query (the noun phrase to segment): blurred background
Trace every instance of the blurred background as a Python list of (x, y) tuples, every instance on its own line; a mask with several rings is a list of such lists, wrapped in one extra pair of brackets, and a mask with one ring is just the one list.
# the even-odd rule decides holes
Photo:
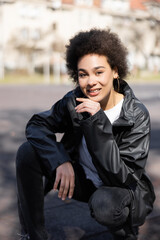
[[(151, 120), (151, 140), (150, 151), (146, 169), (153, 182), (156, 194), (156, 200), (154, 206), (154, 210), (140, 230), (139, 240), (160, 240), (160, 160), (160, 56), (160, 0), (0, 0), (0, 240), (17, 240), (22, 239), (17, 235), (20, 231), (17, 209), (16, 182), (15, 160), (18, 147), (25, 139), (25, 126), (33, 114), (48, 109), (67, 92), (73, 88), (72, 80), (68, 78), (65, 62), (65, 46), (71, 37), (81, 30), (87, 30), (94, 27), (110, 29), (118, 34), (129, 51), (128, 57), (130, 69), (130, 74), (128, 80), (136, 95), (146, 106), (150, 112)], [(45, 209), (46, 225), (47, 229), (50, 234), (50, 240), (112, 240), (107, 229), (94, 221), (90, 216), (87, 205), (68, 199), (62, 203), (52, 191), (45, 200)]]
[(118, 33), (120, 37), (129, 50), (129, 58), (131, 74), (131, 80), (145, 80), (152, 79), (152, 81), (159, 80), (160, 72), (160, 0), (4, 0), (0, 0), (0, 83), (11, 83), (15, 82), (20, 83), (26, 82), (63, 83), (71, 83), (66, 74), (66, 69), (64, 56), (65, 46), (73, 35), (80, 30), (86, 30), (93, 27), (106, 28), (111, 28), (114, 32)]

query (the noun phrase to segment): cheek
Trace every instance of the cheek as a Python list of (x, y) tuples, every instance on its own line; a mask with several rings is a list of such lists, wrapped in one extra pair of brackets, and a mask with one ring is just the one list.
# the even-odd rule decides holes
[(104, 86), (112, 86), (113, 84), (113, 74), (108, 74), (105, 76), (104, 77), (101, 82)]
[(78, 80), (78, 81), (80, 88), (84, 88), (85, 86), (85, 82), (81, 80)]

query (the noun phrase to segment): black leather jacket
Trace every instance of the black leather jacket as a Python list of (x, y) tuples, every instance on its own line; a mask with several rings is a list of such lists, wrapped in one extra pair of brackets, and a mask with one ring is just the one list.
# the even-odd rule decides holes
[[(124, 95), (124, 100), (120, 117), (112, 125), (102, 109), (98, 111), (95, 115), (90, 116), (86, 113), (82, 114), (76, 113), (74, 108), (78, 104), (75, 97), (84, 97), (79, 87), (68, 93), (60, 100), (48, 111), (36, 114), (31, 118), (27, 125), (26, 132), (26, 136), (28, 140), (36, 150), (42, 162), (47, 176), (52, 178), (52, 172), (61, 164), (68, 161), (74, 161), (78, 160), (78, 146), (81, 140), (83, 133), (86, 140), (87, 146), (99, 175), (105, 185), (110, 186), (116, 186), (128, 188), (132, 196), (133, 200), (131, 206), (132, 224), (135, 226), (143, 224), (146, 216), (152, 210), (155, 197), (152, 185), (145, 171), (145, 167), (149, 151), (150, 133), (150, 120), (148, 111), (142, 103), (136, 98), (128, 84), (124, 81), (121, 87), (121, 91)], [(56, 133), (64, 133), (61, 143), (56, 141)]]

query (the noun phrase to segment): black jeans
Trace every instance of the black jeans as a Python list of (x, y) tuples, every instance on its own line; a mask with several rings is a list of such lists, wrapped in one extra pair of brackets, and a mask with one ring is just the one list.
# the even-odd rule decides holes
[[(16, 166), (17, 185), (18, 195), (18, 206), (20, 222), (22, 227), (22, 232), (29, 234), (31, 240), (44, 240), (48, 239), (46, 229), (45, 231), (44, 210), (44, 197), (53, 187), (55, 177), (55, 173), (52, 179), (48, 179), (43, 170), (43, 164), (39, 159), (35, 151), (32, 147), (28, 141), (22, 145), (20, 147), (17, 153)], [(124, 188), (112, 187), (108, 187), (104, 186), (97, 189), (90, 180), (86, 179), (85, 174), (82, 168), (79, 164), (72, 164), (75, 172), (75, 186), (73, 198), (80, 201), (88, 202), (92, 217), (94, 217), (96, 221), (103, 225), (107, 226), (111, 231), (118, 235), (126, 236), (130, 230), (128, 227), (127, 221), (129, 214), (129, 206), (131, 201), (131, 197), (128, 190)], [(45, 176), (47, 180), (44, 189), (43, 176)]]

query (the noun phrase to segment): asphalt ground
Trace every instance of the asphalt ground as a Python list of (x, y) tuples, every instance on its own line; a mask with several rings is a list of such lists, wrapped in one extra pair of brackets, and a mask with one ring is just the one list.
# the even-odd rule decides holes
[[(43, 111), (48, 109), (72, 87), (67, 85), (60, 86), (48, 85), (0, 85), (0, 240), (15, 240), (20, 238), (17, 234), (20, 230), (18, 218), (17, 205), (15, 171), (15, 158), (18, 147), (25, 139), (25, 126), (30, 117), (35, 113)], [(50, 192), (45, 200), (45, 209), (46, 227), (50, 235), (50, 240), (111, 240), (112, 238), (107, 229), (94, 221), (90, 216), (87, 204), (72, 200), (67, 200), (63, 202), (57, 198), (57, 193)], [(140, 229), (139, 240), (160, 240), (160, 173), (160, 115), (160, 84), (131, 84), (137, 97), (144, 103), (150, 112), (152, 129), (151, 134), (151, 141), (150, 152), (146, 168), (154, 184), (156, 195), (156, 200), (154, 206), (154, 211), (148, 217), (145, 224)]]

